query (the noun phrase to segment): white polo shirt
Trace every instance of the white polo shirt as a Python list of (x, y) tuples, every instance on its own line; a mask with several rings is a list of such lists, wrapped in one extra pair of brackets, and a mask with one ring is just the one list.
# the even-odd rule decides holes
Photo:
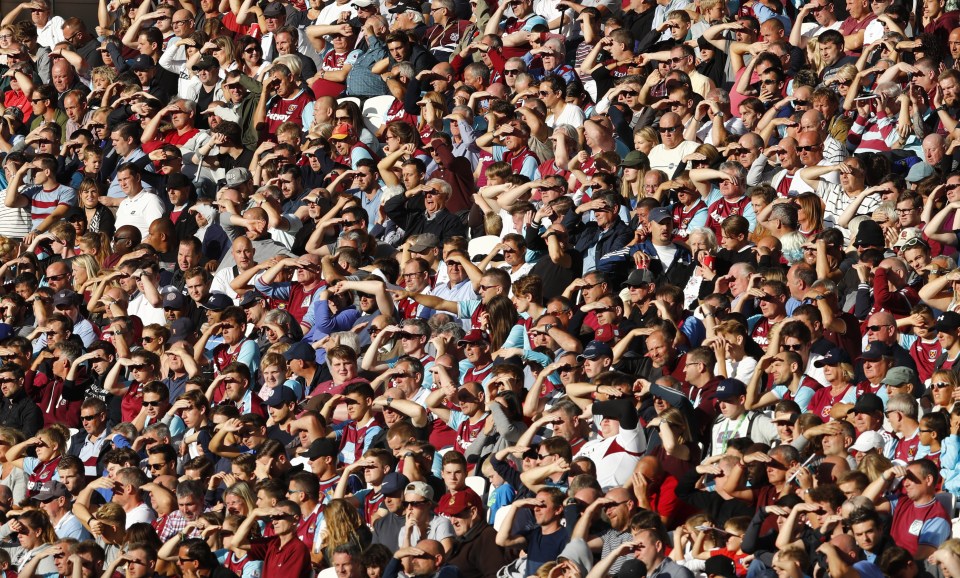
[(139, 229), (143, 238), (147, 237), (150, 224), (155, 220), (164, 216), (164, 206), (160, 198), (149, 189), (144, 188), (137, 196), (128, 197), (121, 201), (116, 214), (116, 225), (118, 229), (125, 225), (131, 225)]

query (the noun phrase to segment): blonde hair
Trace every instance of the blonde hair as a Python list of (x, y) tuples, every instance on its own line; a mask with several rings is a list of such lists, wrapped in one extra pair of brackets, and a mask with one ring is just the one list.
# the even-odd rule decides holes
[(879, 478), (886, 470), (892, 467), (892, 462), (880, 453), (867, 453), (862, 459), (856, 470), (865, 473), (872, 482)]
[(229, 495), (233, 495), (239, 497), (245, 502), (247, 509), (247, 514), (256, 508), (256, 498), (250, 486), (245, 481), (240, 481), (235, 483), (226, 490), (223, 495), (224, 498)]
[(297, 55), (290, 54), (280, 56), (273, 60), (273, 64), (284, 64), (290, 71), (292, 76), (298, 85), (302, 70), (302, 65)]
[[(72, 262), (72, 266), (78, 266), (85, 269), (89, 280), (99, 275), (101, 270), (100, 265), (92, 255), (86, 254), (74, 256)], [(74, 278), (74, 290), (79, 293), (83, 289), (79, 285), (75, 277)]]
[(662, 421), (666, 422), (675, 428), (678, 432), (677, 444), (682, 444), (693, 440), (692, 432), (686, 419), (680, 411), (673, 407), (669, 407), (658, 415)]
[(358, 529), (364, 524), (356, 508), (344, 499), (334, 499), (326, 506), (324, 514), (328, 532), (327, 548), (332, 552), (339, 546), (350, 543), (359, 543)]

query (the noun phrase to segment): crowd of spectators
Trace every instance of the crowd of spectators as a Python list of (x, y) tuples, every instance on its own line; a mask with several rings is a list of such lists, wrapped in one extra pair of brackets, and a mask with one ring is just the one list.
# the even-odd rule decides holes
[(94, 24), (44, 0), (7, 5), (0, 32), (0, 574), (16, 578), (960, 578), (960, 334), (960, 11), (957, 0), (809, 0), (426, 0), (98, 0)]

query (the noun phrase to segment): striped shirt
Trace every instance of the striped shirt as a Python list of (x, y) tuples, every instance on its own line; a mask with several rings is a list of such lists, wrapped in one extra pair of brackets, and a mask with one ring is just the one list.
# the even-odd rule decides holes
[(45, 190), (40, 186), (34, 185), (22, 191), (22, 194), (30, 200), (32, 225), (33, 229), (37, 228), (45, 218), (51, 215), (59, 205), (75, 206), (78, 202), (75, 189), (65, 185), (59, 185), (51, 190)]
[(848, 146), (858, 153), (889, 151), (899, 138), (896, 128), (897, 117), (887, 116), (882, 110), (866, 119), (862, 115), (858, 116), (848, 135)]

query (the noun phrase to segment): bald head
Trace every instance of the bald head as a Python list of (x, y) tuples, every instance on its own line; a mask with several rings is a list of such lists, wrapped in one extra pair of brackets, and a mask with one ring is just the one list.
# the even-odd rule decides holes
[(810, 109), (801, 115), (800, 126), (800, 132), (818, 131), (822, 130), (825, 118), (822, 113), (816, 109)]
[(430, 539), (419, 540), (416, 546), (419, 549), (432, 556), (443, 556), (444, 552), (443, 546), (439, 541)]
[(849, 534), (842, 533), (833, 535), (830, 541), (839, 551), (842, 557), (849, 563), (855, 561), (857, 558), (859, 549), (853, 536)]
[(671, 125), (677, 124), (681, 122), (681, 117), (677, 114), (672, 112), (668, 112), (661, 117), (661, 125), (666, 121)]
[(606, 497), (611, 499), (617, 502), (622, 502), (627, 501), (633, 499), (633, 496), (624, 488), (620, 487), (616, 487), (611, 489), (606, 493)]

